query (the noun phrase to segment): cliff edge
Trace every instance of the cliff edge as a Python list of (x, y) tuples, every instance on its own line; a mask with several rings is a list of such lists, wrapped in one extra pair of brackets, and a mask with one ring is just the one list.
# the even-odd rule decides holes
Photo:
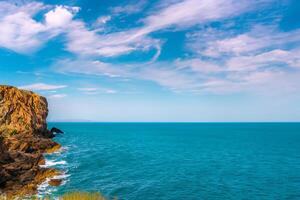
[(53, 133), (48, 130), (46, 120), (48, 113), (48, 107), (47, 100), (43, 97), (29, 91), (21, 90), (11, 86), (0, 86), (0, 194), (4, 194), (10, 196), (35, 194), (37, 191), (37, 186), (46, 180), (47, 178), (58, 174), (58, 170), (40, 167), (40, 165), (45, 164), (43, 153), (50, 153), (59, 149), (60, 145), (52, 140), (54, 136)]

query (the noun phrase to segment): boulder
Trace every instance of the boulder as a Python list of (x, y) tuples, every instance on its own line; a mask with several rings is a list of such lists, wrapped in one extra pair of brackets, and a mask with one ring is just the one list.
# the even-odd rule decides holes
[(47, 183), (51, 186), (56, 186), (56, 187), (61, 185), (62, 183), (62, 179), (52, 179)]
[(52, 128), (51, 128), (50, 132), (53, 133), (57, 133), (61, 134), (65, 133), (61, 130), (55, 127), (54, 127)]

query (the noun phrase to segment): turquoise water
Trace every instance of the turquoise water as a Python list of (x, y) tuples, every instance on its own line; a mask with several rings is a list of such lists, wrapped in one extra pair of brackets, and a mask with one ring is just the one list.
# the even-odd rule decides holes
[(41, 193), (50, 192), (55, 196), (65, 192), (77, 190), (90, 191), (99, 191), (110, 197), (116, 196), (120, 199), (140, 200), (199, 199), (254, 199), (263, 200), (300, 199), (300, 123), (170, 123), (51, 123), (50, 127), (55, 126), (65, 131), (65, 134), (56, 138), (65, 148), (60, 154), (48, 156), (48, 165), (53, 165), (66, 171), (65, 184), (57, 189), (47, 188), (41, 189)]

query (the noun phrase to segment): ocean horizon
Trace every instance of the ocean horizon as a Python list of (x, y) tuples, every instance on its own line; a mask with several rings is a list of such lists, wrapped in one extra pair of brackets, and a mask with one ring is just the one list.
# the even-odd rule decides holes
[(74, 191), (98, 191), (110, 198), (116, 197), (121, 200), (138, 199), (148, 200), (161, 199), (264, 199), (300, 199), (300, 159), (299, 155), (300, 149), (300, 123), (178, 123), (138, 123), (118, 122), (100, 123), (74, 122), (60, 123), (49, 123), (49, 127), (58, 127), (66, 133), (55, 138), (62, 146), (62, 150), (58, 153), (46, 156), (46, 167), (57, 167), (65, 173), (59, 177), (65, 181), (59, 188), (50, 187), (46, 184), (40, 186), (39, 191), (40, 196), (49, 194), (57, 196)]
[(121, 124), (126, 123), (151, 123), (156, 124), (162, 123), (169, 124), (180, 123), (201, 124), (227, 124), (225, 123), (231, 124), (229, 123), (235, 124), (242, 123), (240, 124), (245, 124), (249, 123), (250, 124), (254, 123), (263, 124), (271, 124), (290, 123), (300, 123), (300, 121), (222, 121), (218, 122), (212, 121), (48, 121), (49, 124), (69, 123), (108, 123), (106, 124), (113, 123)]

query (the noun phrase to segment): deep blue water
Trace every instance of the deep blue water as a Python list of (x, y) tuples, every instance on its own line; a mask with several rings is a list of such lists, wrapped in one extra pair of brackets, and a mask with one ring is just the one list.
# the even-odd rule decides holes
[(59, 168), (65, 170), (68, 176), (64, 185), (54, 190), (49, 190), (55, 195), (75, 190), (90, 191), (99, 191), (111, 198), (116, 196), (120, 199), (140, 200), (199, 199), (232, 199), (236, 200), (245, 199), (271, 200), (282, 199), (300, 199), (300, 123), (295, 123), (50, 123), (50, 127), (54, 125), (67, 133), (55, 139), (67, 149), (60, 154), (48, 156), (49, 160)]

